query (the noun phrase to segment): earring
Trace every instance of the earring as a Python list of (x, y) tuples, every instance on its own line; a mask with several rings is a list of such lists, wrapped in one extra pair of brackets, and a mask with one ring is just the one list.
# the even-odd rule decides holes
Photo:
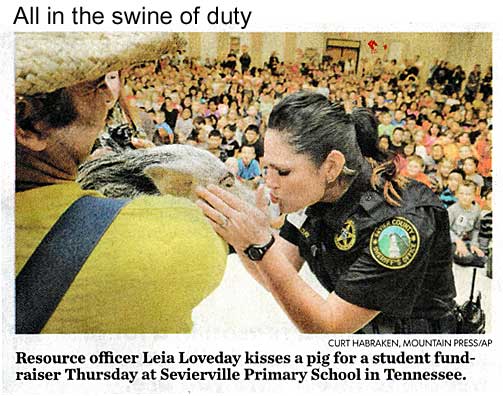
[(358, 173), (354, 170), (349, 168), (344, 165), (343, 169), (342, 170), (343, 175), (348, 176), (353, 176), (357, 174)]

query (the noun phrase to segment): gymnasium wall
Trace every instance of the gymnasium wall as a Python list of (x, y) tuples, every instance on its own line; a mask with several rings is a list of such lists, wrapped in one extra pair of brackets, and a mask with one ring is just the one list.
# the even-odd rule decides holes
[[(444, 59), (456, 64), (460, 64), (467, 73), (472, 70), (474, 64), (480, 63), (484, 74), (486, 67), (492, 64), (492, 33), (484, 32), (453, 32), (419, 33), (409, 32), (405, 33), (365, 32), (347, 33), (311, 32), (303, 33), (281, 32), (254, 33), (214, 32), (184, 33), (188, 41), (188, 54), (195, 57), (224, 59), (229, 50), (231, 37), (238, 37), (241, 44), (247, 45), (252, 59), (252, 65), (261, 66), (267, 61), (272, 51), (276, 51), (281, 61), (291, 62), (296, 59), (297, 49), (314, 49), (323, 54), (327, 38), (336, 38), (361, 41), (360, 59), (366, 58), (371, 60), (385, 55), (384, 44), (387, 45), (389, 58), (414, 59), (418, 54), (423, 65), (422, 77), (426, 76), (428, 68), (435, 59)], [(367, 44), (371, 40), (378, 42), (377, 52), (373, 54)]]

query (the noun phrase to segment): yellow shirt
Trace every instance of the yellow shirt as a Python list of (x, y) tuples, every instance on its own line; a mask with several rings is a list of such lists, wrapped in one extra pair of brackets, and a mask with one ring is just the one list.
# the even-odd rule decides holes
[(443, 145), (444, 155), (445, 157), (455, 164), (456, 162), (459, 158), (459, 152), (458, 147), (455, 143), (451, 143), (449, 144)]
[[(227, 257), (227, 245), (211, 228), (199, 208), (186, 199), (169, 196), (158, 197), (146, 196), (131, 201), (124, 207), (100, 240), (44, 328), (42, 333), (186, 333), (192, 330), (191, 310), (218, 286), (223, 276)], [(16, 275), (20, 271), (43, 238), (64, 211), (78, 198), (85, 195), (100, 195), (95, 192), (81, 190), (77, 183), (70, 183), (44, 187), (16, 193)]]

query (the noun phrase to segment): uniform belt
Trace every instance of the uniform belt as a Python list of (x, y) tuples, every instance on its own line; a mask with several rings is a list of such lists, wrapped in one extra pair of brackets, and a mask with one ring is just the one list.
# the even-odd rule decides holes
[(401, 318), (379, 317), (362, 328), (358, 333), (363, 334), (443, 334), (456, 333), (457, 323), (457, 318), (454, 312), (450, 312), (438, 319), (418, 318)]

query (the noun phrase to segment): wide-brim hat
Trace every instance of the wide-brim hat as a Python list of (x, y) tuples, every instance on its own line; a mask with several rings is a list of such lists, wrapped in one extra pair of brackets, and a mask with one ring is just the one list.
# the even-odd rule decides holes
[(50, 92), (82, 82), (94, 80), (111, 71), (118, 70), (147, 61), (159, 59), (163, 56), (171, 54), (185, 46), (186, 42), (181, 36), (175, 33), (129, 32), (104, 33), (100, 32), (44, 32), (40, 33), (16, 33), (16, 95), (31, 95)]

